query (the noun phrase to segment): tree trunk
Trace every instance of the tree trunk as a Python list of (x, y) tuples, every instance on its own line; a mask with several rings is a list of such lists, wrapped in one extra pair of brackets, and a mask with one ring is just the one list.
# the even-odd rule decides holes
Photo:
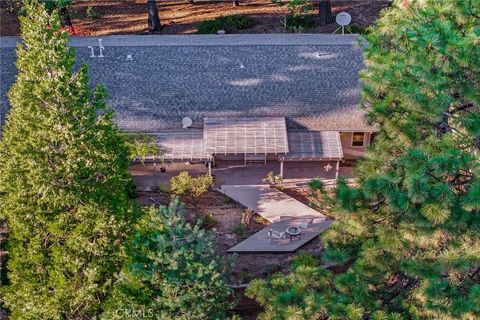
[(68, 27), (72, 26), (72, 24), (69, 12), (66, 6), (64, 6), (59, 9), (59, 13), (61, 21), (61, 24), (64, 26), (68, 26)]
[(239, 0), (233, 0), (233, 5), (234, 7), (239, 6)]
[(148, 10), (148, 30), (151, 32), (160, 31), (162, 27), (160, 21), (156, 0), (147, 0)]
[(331, 4), (330, 0), (322, 0), (319, 2), (319, 6), (320, 24), (323, 25), (329, 24), (333, 22), (334, 22), (334, 18), (332, 14), (331, 8)]

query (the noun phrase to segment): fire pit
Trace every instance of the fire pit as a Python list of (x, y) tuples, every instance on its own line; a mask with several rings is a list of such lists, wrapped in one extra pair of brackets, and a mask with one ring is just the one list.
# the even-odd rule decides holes
[(301, 239), (301, 231), (299, 227), (295, 226), (291, 226), (285, 229), (287, 230), (285, 231), (290, 240), (290, 242), (295, 238)]

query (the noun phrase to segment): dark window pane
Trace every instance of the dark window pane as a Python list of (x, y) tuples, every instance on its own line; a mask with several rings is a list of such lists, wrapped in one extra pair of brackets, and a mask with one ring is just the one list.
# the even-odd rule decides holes
[(364, 133), (362, 132), (354, 132), (353, 135), (352, 146), (358, 146), (360, 147), (364, 145)]

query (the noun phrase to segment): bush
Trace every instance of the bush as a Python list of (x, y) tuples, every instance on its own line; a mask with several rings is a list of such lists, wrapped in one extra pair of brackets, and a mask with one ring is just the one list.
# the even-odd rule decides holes
[(200, 221), (202, 228), (208, 228), (213, 227), (218, 224), (218, 222), (215, 218), (212, 213), (207, 213), (207, 214), (203, 216), (197, 214), (197, 219)]
[(254, 211), (250, 210), (252, 209), (246, 208), (241, 214), (241, 223), (246, 225), (250, 224), (252, 216), (254, 215)]
[(219, 30), (225, 30), (226, 32), (230, 32), (234, 31), (253, 27), (255, 24), (254, 20), (245, 15), (232, 15), (230, 16), (224, 16), (218, 17), (212, 20), (206, 20), (201, 22), (198, 29), (197, 33), (202, 34), (215, 34)]
[(286, 17), (285, 24), (285, 28), (293, 31), (294, 29), (307, 28), (311, 28), (315, 26), (315, 22), (314, 18), (310, 15), (289, 15)]
[(236, 235), (240, 237), (244, 237), (247, 231), (247, 225), (242, 223), (237, 224), (239, 225), (234, 226), (232, 230)]
[(192, 198), (192, 202), (195, 203), (196, 198), (207, 192), (213, 184), (213, 177), (206, 175), (200, 176), (196, 178), (192, 177), (188, 172), (184, 171), (178, 175), (170, 179), (171, 191), (175, 194), (180, 196), (185, 194), (189, 194)]
[(94, 20), (100, 18), (100, 14), (96, 12), (94, 8), (92, 6), (88, 6), (86, 10), (86, 15), (87, 19)]
[(23, 0), (5, 0), (7, 1), (3, 1), (1, 5), (5, 8), (7, 12), (11, 13), (15, 13), (19, 12), (22, 7), (23, 2), (21, 1)]
[(355, 25), (351, 25), (346, 28), (352, 33), (355, 34), (365, 35), (369, 33), (369, 29), (365, 27)]

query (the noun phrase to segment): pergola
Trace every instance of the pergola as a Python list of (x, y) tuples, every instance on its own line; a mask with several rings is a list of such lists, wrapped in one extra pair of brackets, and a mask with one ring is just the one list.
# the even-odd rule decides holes
[(162, 154), (161, 156), (162, 160), (168, 160), (173, 161), (177, 160), (184, 161), (203, 160), (208, 161), (212, 160), (212, 155), (206, 152), (204, 147), (203, 134), (202, 130), (185, 130), (181, 131), (167, 131), (155, 133), (159, 145), (162, 150)]
[(243, 154), (246, 162), (249, 159), (258, 159), (262, 157), (265, 162), (267, 154), (287, 154), (289, 150), (287, 135), (286, 122), (284, 117), (274, 117), (270, 118), (204, 118), (204, 139), (206, 151), (212, 154)]
[(343, 158), (343, 152), (339, 132), (335, 131), (314, 131), (298, 130), (296, 131), (289, 131), (288, 134), (289, 153), (285, 155), (280, 155), (279, 159), (281, 163), (280, 170), (280, 175), (283, 176), (283, 161), (317, 161), (332, 160), (336, 161), (336, 179), (338, 176), (340, 162)]
[(245, 163), (249, 159), (266, 161), (267, 154), (275, 154), (280, 162), (280, 174), (283, 178), (284, 161), (336, 161), (336, 176), (338, 176), (339, 164), (343, 157), (343, 152), (339, 133), (335, 131), (321, 131), (291, 130), (287, 132), (285, 117), (273, 117), (271, 118), (204, 118), (204, 125), (203, 130), (164, 131), (155, 134), (163, 151), (162, 160), (169, 160), (192, 161), (197, 160), (206, 161), (211, 174), (211, 164), (215, 155), (240, 154), (244, 155)]

